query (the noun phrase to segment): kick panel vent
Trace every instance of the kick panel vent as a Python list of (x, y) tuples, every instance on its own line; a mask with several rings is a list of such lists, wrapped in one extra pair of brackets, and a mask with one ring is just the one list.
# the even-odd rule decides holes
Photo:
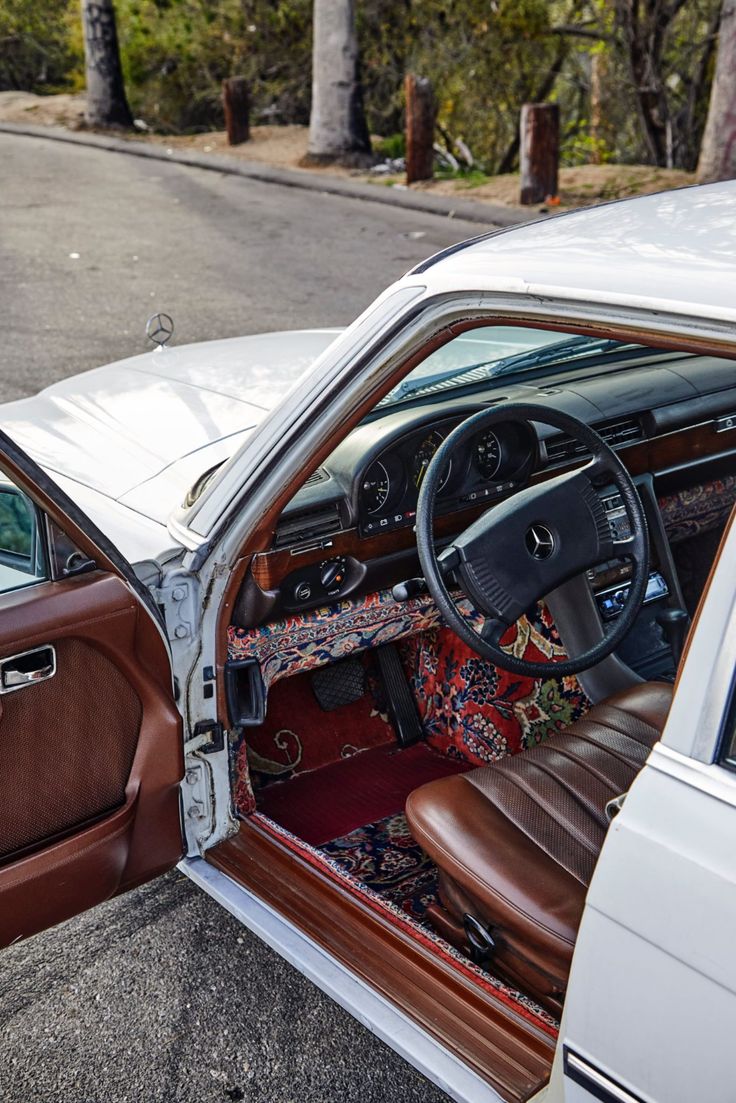
[(340, 516), (339, 504), (336, 502), (328, 505), (300, 511), (280, 520), (277, 526), (274, 541), (274, 547), (278, 548), (315, 540), (323, 536), (339, 531), (342, 527)]
[[(646, 439), (639, 417), (624, 417), (611, 419), (591, 425), (612, 448)], [(551, 465), (565, 462), (586, 455), (588, 451), (583, 444), (564, 434), (558, 434), (548, 440), (546, 444), (547, 463)]]

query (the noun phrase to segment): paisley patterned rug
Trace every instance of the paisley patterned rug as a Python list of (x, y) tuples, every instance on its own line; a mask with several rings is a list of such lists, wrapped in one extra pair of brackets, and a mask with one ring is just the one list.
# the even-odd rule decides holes
[(416, 921), (423, 923), (427, 907), (432, 902), (437, 900), (437, 869), (412, 839), (404, 813), (399, 813), (353, 831), (346, 835), (320, 847), (340, 868)]
[[(450, 758), (475, 766), (482, 766), (535, 745), (580, 718), (590, 708), (590, 703), (576, 677), (536, 679), (513, 674), (494, 666), (478, 656), (448, 628), (435, 628), (401, 642), (400, 651), (417, 703), (426, 740), (429, 746)], [(523, 618), (509, 630), (502, 640), (502, 645), (513, 655), (535, 661), (553, 660), (565, 654), (560, 639), (547, 609), (541, 606), (534, 620)]]

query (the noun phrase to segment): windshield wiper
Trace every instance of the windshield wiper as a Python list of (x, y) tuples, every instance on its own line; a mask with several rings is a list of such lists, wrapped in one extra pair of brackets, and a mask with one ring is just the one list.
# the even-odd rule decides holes
[(585, 357), (605, 355), (612, 351), (627, 351), (638, 346), (613, 339), (597, 338), (582, 336), (576, 336), (569, 339), (509, 357), (497, 362), (494, 370), (489, 373), (489, 378), (512, 374), (516, 372), (550, 365), (566, 363)]
[(566, 363), (587, 357), (605, 355), (613, 351), (626, 351), (640, 347), (633, 344), (624, 344), (614, 339), (594, 338), (579, 335), (556, 343), (539, 347), (499, 359), (482, 361), (469, 365), (402, 382), (394, 391), (389, 393), (378, 405), (388, 405), (405, 400), (413, 396), (436, 389), (441, 389), (444, 383), (454, 380), (458, 386), (468, 383), (479, 382), (547, 366)]

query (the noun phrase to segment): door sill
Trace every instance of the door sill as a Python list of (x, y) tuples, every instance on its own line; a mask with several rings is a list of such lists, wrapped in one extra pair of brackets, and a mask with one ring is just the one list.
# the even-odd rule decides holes
[[(557, 1038), (448, 961), (341, 885), (265, 829), (254, 816), (240, 824), (239, 834), (209, 850), (202, 865), (215, 867), (290, 931), (289, 938), (314, 948), (334, 968), (341, 969), (356, 985), (347, 1001), (337, 1000), (402, 1054), (392, 1029), (387, 1035), (359, 1005), (353, 1006), (355, 992), (367, 992), (393, 1011), (423, 1039), (421, 1054), (426, 1054), (428, 1041), (444, 1059), (450, 1059), (474, 1080), (469, 1096), (460, 1085), (454, 1086), (444, 1070), (435, 1074), (432, 1064), (418, 1064), (409, 1051), (403, 1055), (456, 1100), (499, 1100), (521, 1103), (539, 1091), (549, 1077)], [(307, 973), (321, 987), (320, 977)]]

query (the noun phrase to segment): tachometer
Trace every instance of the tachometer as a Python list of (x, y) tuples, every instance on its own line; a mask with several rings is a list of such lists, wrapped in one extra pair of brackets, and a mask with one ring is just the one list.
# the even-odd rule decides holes
[[(427, 470), (434, 456), (444, 439), (441, 433), (435, 430), (430, 433), (420, 444), (411, 460), (411, 480), (418, 491), (420, 488)], [(449, 461), (442, 475), (438, 488), (439, 493), (446, 485), (450, 476), (452, 468), (452, 461)]]
[(484, 479), (491, 480), (497, 473), (501, 463), (501, 447), (498, 437), (492, 430), (488, 430), (477, 438), (474, 446), (473, 453), (474, 460), (477, 467)]
[(390, 479), (386, 468), (381, 461), (376, 460), (369, 467), (365, 473), (361, 487), (361, 497), (363, 506), (369, 514), (376, 514), (384, 508), (388, 500), (391, 488)]

